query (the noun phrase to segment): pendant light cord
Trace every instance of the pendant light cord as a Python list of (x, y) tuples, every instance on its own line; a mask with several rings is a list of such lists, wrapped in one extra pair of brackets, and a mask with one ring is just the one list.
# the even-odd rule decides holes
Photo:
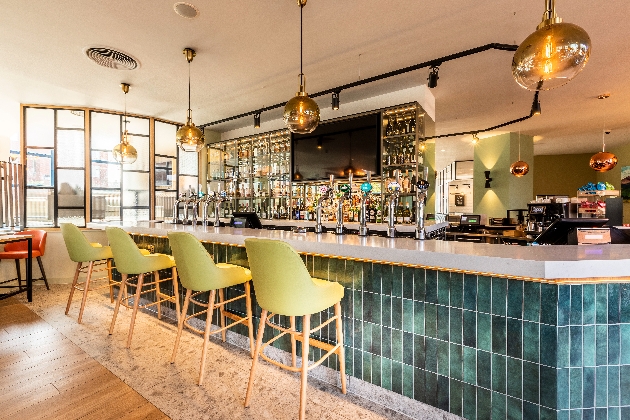
[(303, 85), (303, 10), (304, 4), (300, 3), (300, 85), (304, 86)]
[(520, 162), (521, 158), (521, 140), (520, 142), (521, 133), (519, 129), (518, 145), (519, 147), (519, 157), (518, 159)]
[(188, 110), (191, 111), (191, 83), (190, 78), (191, 80), (190, 73), (190, 61), (188, 62), (189, 66), (188, 71), (189, 75), (188, 80)]
[[(127, 124), (126, 107), (126, 98), (127, 92), (125, 92), (124, 101), (124, 132), (126, 135), (127, 131)], [(126, 141), (126, 137), (124, 134), (123, 137)]]

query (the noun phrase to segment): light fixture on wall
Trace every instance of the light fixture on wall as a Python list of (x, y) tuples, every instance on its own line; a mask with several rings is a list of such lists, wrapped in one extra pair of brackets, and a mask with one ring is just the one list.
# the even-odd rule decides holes
[(537, 30), (527, 37), (520, 45), (514, 55), (512, 65), (513, 76), (518, 84), (529, 90), (549, 90), (564, 85), (575, 77), (584, 67), (588, 61), (591, 51), (591, 41), (586, 31), (577, 25), (569, 23), (563, 23), (561, 18), (557, 17), (555, 10), (555, 0), (545, 0), (545, 10), (542, 21), (537, 27)]
[(205, 141), (204, 135), (200, 129), (196, 127), (192, 121), (192, 112), (190, 102), (191, 97), (190, 78), (190, 64), (196, 55), (195, 51), (189, 48), (185, 48), (183, 52), (188, 63), (188, 102), (187, 119), (186, 124), (179, 129), (176, 134), (176, 141), (178, 146), (185, 152), (199, 152), (204, 147)]
[(438, 73), (439, 71), (439, 67), (437, 66), (432, 66), (427, 80), (428, 80), (427, 86), (430, 88), (434, 88), (438, 86), (437, 85), (439, 77)]
[(491, 188), (490, 182), (494, 179), (490, 177), (490, 171), (484, 171), (485, 179), (485, 188)]
[(126, 95), (129, 91), (130, 85), (126, 83), (121, 83), (121, 87), (125, 95), (125, 100), (123, 121), (124, 127), (121, 143), (115, 146), (112, 152), (115, 160), (122, 164), (129, 164), (134, 163), (137, 159), (138, 154), (136, 149), (129, 142), (127, 127), (126, 102)]
[(521, 177), (525, 175), (529, 172), (529, 165), (525, 162), (521, 160), (521, 152), (520, 145), (521, 147), (520, 136), (520, 132), (519, 130), (518, 144), (519, 150), (518, 161), (511, 164), (510, 169), (511, 174), (517, 177)]
[(610, 131), (604, 129), (602, 137), (602, 151), (597, 153), (590, 158), (589, 166), (594, 170), (600, 172), (605, 172), (609, 171), (615, 167), (618, 162), (618, 158), (613, 154), (609, 152), (605, 152), (605, 135), (610, 133)]
[(477, 133), (473, 133), (472, 136), (471, 144), (476, 145), (479, 141), (479, 139)]
[(261, 120), (261, 113), (259, 112), (255, 114), (254, 115), (254, 128), (260, 128)]
[(338, 110), (340, 105), (340, 91), (336, 91), (332, 93), (332, 109), (334, 110)]
[(302, 23), (303, 9), (308, 0), (297, 0), (300, 10), (300, 85), (299, 90), (294, 97), (286, 103), (283, 116), (284, 123), (292, 133), (303, 134), (308, 134), (315, 130), (320, 120), (320, 112), (319, 107), (315, 101), (309, 97), (305, 90), (305, 77), (303, 73), (303, 27)]

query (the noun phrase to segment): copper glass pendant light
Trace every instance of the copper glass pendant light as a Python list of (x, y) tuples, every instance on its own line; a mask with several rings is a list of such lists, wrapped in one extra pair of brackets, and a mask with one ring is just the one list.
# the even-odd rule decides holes
[(521, 177), (525, 175), (529, 172), (529, 165), (525, 162), (521, 160), (520, 145), (520, 130), (519, 132), (519, 136), (518, 140), (519, 144), (519, 154), (518, 161), (515, 162), (511, 164), (510, 169), (510, 173), (515, 176), (517, 177)]
[(129, 143), (128, 136), (127, 126), (126, 105), (126, 94), (128, 93), (130, 85), (126, 83), (121, 83), (121, 87), (125, 95), (125, 104), (123, 120), (124, 126), (124, 130), (121, 142), (120, 144), (116, 145), (112, 151), (115, 160), (122, 164), (129, 164), (134, 163), (137, 159), (138, 154), (136, 149)]
[(591, 51), (591, 40), (587, 33), (579, 26), (569, 23), (563, 23), (561, 18), (557, 17), (555, 10), (554, 0), (545, 0), (546, 9), (543, 18), (536, 31), (527, 37), (520, 45), (514, 55), (512, 65), (513, 76), (519, 85), (529, 90), (549, 90), (564, 85), (575, 77), (584, 67), (588, 61)]
[(285, 106), (283, 117), (284, 122), (291, 133), (304, 134), (310, 133), (316, 129), (320, 119), (320, 112), (319, 107), (315, 101), (309, 97), (305, 90), (305, 78), (302, 68), (303, 67), (302, 60), (303, 53), (302, 52), (303, 37), (302, 32), (302, 21), (303, 9), (308, 0), (297, 0), (300, 10), (300, 75), (300, 86), (296, 96), (289, 100)]
[(613, 154), (609, 152), (605, 152), (605, 139), (606, 130), (604, 130), (602, 140), (602, 151), (597, 153), (590, 158), (589, 166), (594, 170), (600, 172), (605, 172), (609, 171), (615, 167), (618, 162), (618, 158)]
[(177, 131), (176, 138), (177, 145), (185, 152), (199, 152), (204, 147), (205, 141), (204, 135), (200, 129), (196, 127), (192, 121), (192, 112), (190, 104), (191, 91), (190, 86), (190, 64), (196, 55), (195, 51), (189, 48), (185, 48), (183, 52), (189, 65), (188, 86), (188, 101), (187, 120), (186, 124)]

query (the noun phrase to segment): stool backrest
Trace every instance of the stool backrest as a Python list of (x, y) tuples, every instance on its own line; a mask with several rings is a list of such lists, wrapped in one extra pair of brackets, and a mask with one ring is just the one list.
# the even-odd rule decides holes
[(60, 225), (62, 234), (70, 259), (75, 262), (83, 262), (91, 260), (91, 245), (85, 236), (77, 226), (71, 223), (61, 223)]
[(215, 264), (212, 258), (203, 245), (198, 239), (188, 232), (169, 232), (168, 235), (170, 245), (177, 269), (178, 276), (183, 286), (187, 289), (197, 291), (202, 291), (213, 290), (222, 287), (219, 281), (221, 275), (221, 271)]
[(245, 244), (257, 301), (261, 307), (274, 313), (285, 314), (295, 313), (296, 309), (302, 306), (308, 306), (309, 296), (316, 287), (302, 259), (290, 245), (282, 241), (269, 239), (247, 238)]
[[(26, 231), (16, 232), (17, 235), (21, 234), (25, 234), (32, 235), (32, 251), (39, 251), (42, 256), (44, 255), (46, 243), (47, 236), (47, 232), (43, 230), (24, 230)], [(28, 251), (28, 244), (26, 240), (22, 242), (17, 242), (7, 243), (4, 248), (4, 251), (8, 252), (19, 251)]]
[(106, 232), (112, 252), (117, 271), (126, 274), (137, 274), (146, 272), (146, 264), (143, 260), (144, 257), (135, 243), (128, 233), (122, 229), (117, 227), (107, 227)]

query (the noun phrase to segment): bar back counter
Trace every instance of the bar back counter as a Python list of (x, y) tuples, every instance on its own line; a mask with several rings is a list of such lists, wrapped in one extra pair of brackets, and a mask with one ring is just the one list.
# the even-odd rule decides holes
[[(153, 245), (155, 252), (171, 253), (166, 235), (169, 230), (189, 231), (202, 241), (216, 261), (247, 266), (247, 257), (243, 242), (246, 237), (274, 238), (286, 241), (300, 253), (313, 276), (340, 282), (346, 289), (342, 304), (345, 329), (346, 373), (351, 376), (348, 389), (411, 414), (406, 398), (392, 399), (389, 391), (469, 419), (557, 419), (590, 418), (630, 419), (630, 245), (558, 246), (515, 246), (373, 237), (260, 230), (139, 223), (124, 227), (142, 249)], [(325, 341), (334, 339), (334, 329), (323, 328), (315, 338)], [(274, 344), (281, 350), (290, 351), (290, 343), (279, 340)], [(312, 320), (313, 325), (325, 320), (332, 313), (323, 313)], [(333, 356), (325, 365), (337, 370), (337, 361)], [(229, 310), (244, 312), (245, 308), (235, 304)], [(246, 327), (235, 331), (247, 338)], [(260, 308), (255, 304), (254, 316), (260, 316)], [(89, 224), (93, 228), (104, 228), (103, 224)], [(288, 325), (288, 319), (277, 319), (279, 323)]]

